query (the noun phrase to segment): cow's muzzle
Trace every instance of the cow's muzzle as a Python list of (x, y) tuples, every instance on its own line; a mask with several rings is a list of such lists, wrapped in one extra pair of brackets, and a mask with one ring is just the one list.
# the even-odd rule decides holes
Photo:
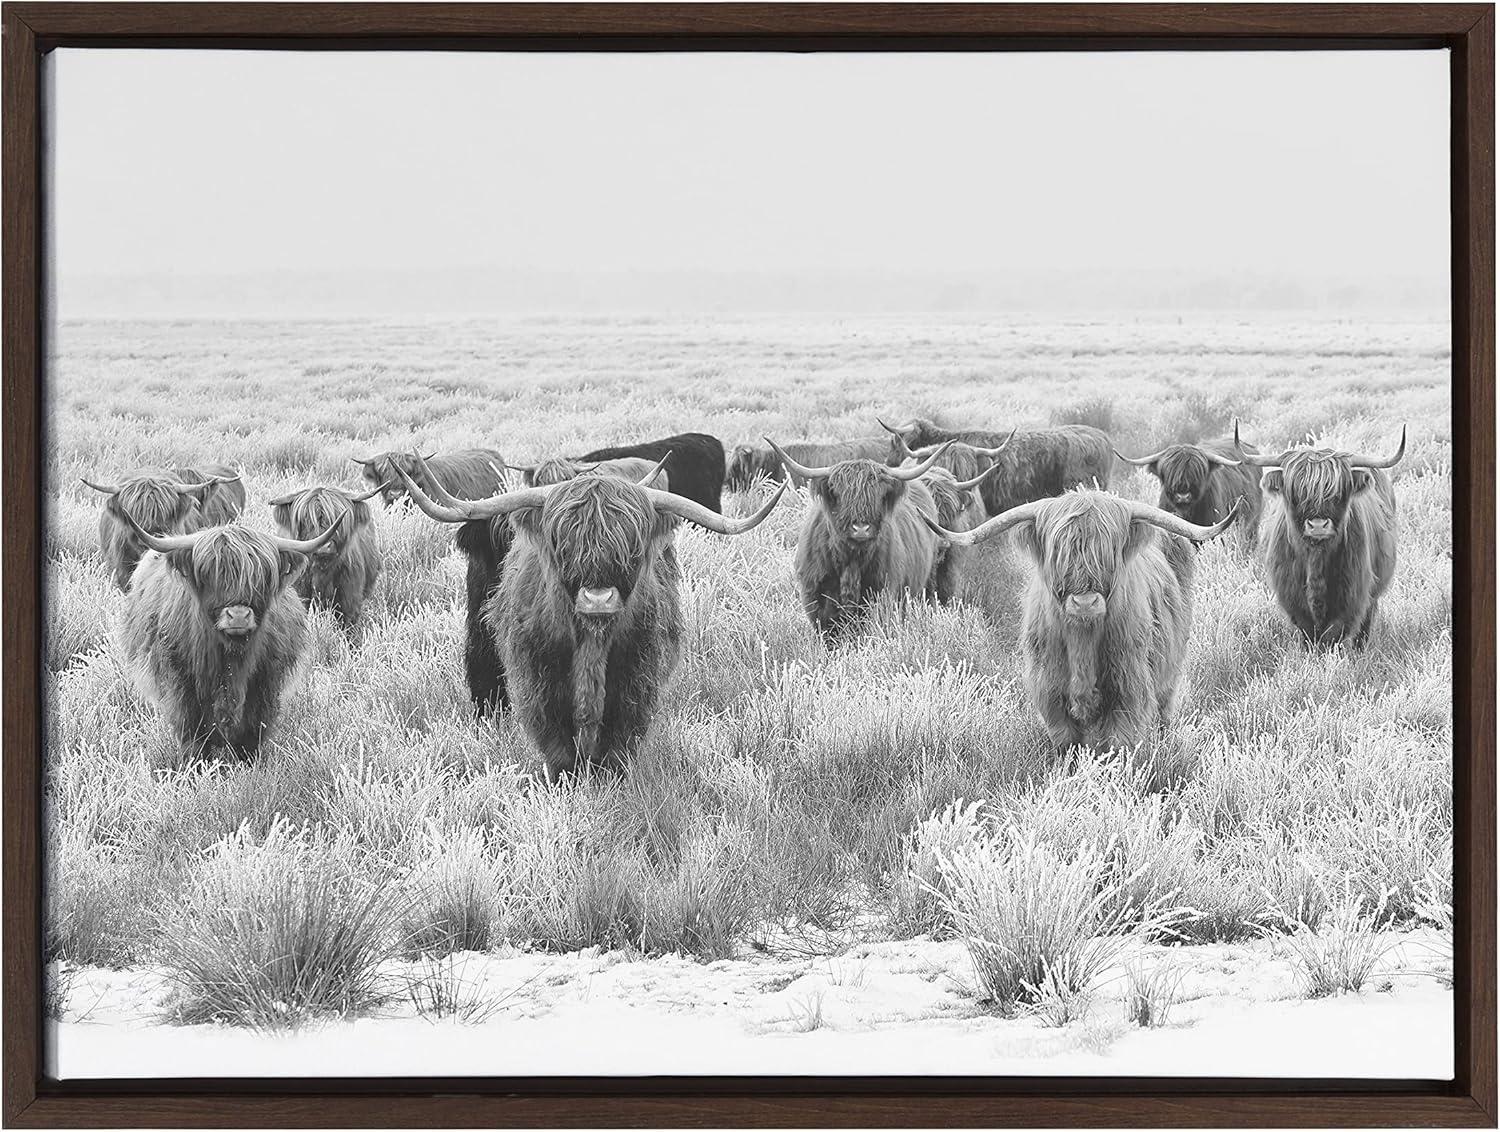
[(1303, 526), (1304, 537), (1311, 541), (1318, 542), (1326, 541), (1334, 536), (1335, 532), (1332, 520), (1326, 518), (1305, 520)]
[(1171, 495), (1171, 501), (1180, 506), (1191, 504), (1193, 500), (1192, 494), (1180, 492)]
[(587, 617), (603, 617), (616, 615), (624, 608), (619, 589), (612, 586), (603, 588), (581, 588), (575, 598), (575, 614)]
[(1098, 592), (1068, 594), (1063, 605), (1068, 616), (1087, 620), (1092, 620), (1102, 616), (1106, 608), (1106, 600), (1103, 594)]
[(242, 639), (248, 637), (256, 628), (256, 616), (254, 610), (244, 605), (232, 605), (222, 608), (216, 620), (216, 628), (230, 638)]
[(875, 538), (875, 529), (873, 524), (863, 523), (855, 523), (849, 529), (849, 536), (851, 540), (858, 542), (867, 542)]

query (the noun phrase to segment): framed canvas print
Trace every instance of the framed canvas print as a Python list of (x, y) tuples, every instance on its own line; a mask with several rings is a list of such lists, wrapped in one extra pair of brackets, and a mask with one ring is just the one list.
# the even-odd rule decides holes
[(14, 1124), (1494, 1124), (1493, 10), (1491, 6), (210, 5), (5, 5), (5, 1107)]

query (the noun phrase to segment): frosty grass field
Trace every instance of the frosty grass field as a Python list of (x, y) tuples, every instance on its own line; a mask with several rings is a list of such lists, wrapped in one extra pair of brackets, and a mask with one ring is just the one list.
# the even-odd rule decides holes
[[(504, 321), (63, 323), (54, 339), (47, 560), (46, 942), (54, 1072), (78, 1074), (820, 1072), (1101, 1073), (1451, 1076), (1451, 686), (1449, 349), (1447, 324), (1225, 317), (1104, 321), (961, 317), (601, 319), (515, 317)], [(311, 483), (356, 483), (350, 456), (388, 447), (492, 445), (518, 461), (691, 429), (736, 441), (854, 437), (876, 431), (874, 414), (980, 425), (1091, 423), (1131, 454), (1227, 430), (1233, 415), (1265, 450), (1305, 438), (1385, 453), (1409, 423), (1408, 457), (1396, 468), (1401, 562), (1366, 652), (1307, 651), (1232, 534), (1201, 552), (1180, 718), (1163, 744), (1132, 754), (1054, 756), (1020, 688), (1016, 638), (1025, 565), (1007, 544), (984, 549), (957, 607), (882, 607), (859, 644), (828, 653), (798, 607), (789, 568), (805, 495), (790, 495), (756, 532), (735, 540), (681, 529), (687, 647), (652, 733), (627, 772), (547, 789), (532, 782), (539, 762), (512, 721), (473, 722), (461, 667), (463, 566), (450, 531), (414, 512), (377, 514), (386, 572), (352, 642), (317, 612), (302, 673), (257, 761), (184, 765), (111, 641), (123, 602), (97, 556), (98, 499), (77, 477), (113, 478), (135, 466), (224, 461), (244, 468), (248, 523), (270, 529), (268, 497)], [(1117, 463), (1114, 489), (1154, 503), (1155, 481)]]

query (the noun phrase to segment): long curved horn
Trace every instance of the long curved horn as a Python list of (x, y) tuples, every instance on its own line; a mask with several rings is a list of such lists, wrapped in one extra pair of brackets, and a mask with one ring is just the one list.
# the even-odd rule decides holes
[(217, 484), (235, 482), (239, 481), (240, 477), (236, 475), (230, 477), (216, 476), (209, 477), (200, 483), (180, 483), (173, 484), (180, 494), (198, 494)]
[(423, 457), (414, 449), (411, 454), (422, 471), (425, 479), (434, 489), (431, 494), (440, 503), (450, 508), (461, 507), (465, 501), (459, 500), (448, 491), (436, 474), (431, 471), (426, 462), (427, 458)]
[(1234, 442), (1236, 450), (1242, 463), (1262, 468), (1276, 466), (1280, 466), (1295, 449), (1288, 449), (1275, 457), (1249, 452), (1241, 445), (1239, 430), (1239, 422), (1237, 417), (1234, 422)]
[(971, 490), (977, 487), (1000, 468), (1000, 464), (992, 464), (977, 476), (967, 480), (955, 481), (955, 486), (961, 490)]
[(204, 532), (172, 536), (157, 536), (149, 533), (142, 528), (129, 513), (122, 508), (125, 519), (134, 532), (148, 548), (163, 554), (178, 550), (190, 548)]
[(1132, 518), (1148, 522), (1170, 533), (1198, 542), (1206, 541), (1215, 537), (1237, 519), (1241, 511), (1242, 499), (1236, 498), (1230, 512), (1220, 521), (1210, 526), (1203, 526), (1191, 523), (1181, 518), (1139, 501), (1130, 501)]
[(880, 427), (892, 435), (902, 440), (903, 444), (905, 443), (905, 432), (884, 422), (882, 418), (876, 417), (877, 422)]
[(833, 466), (815, 467), (803, 465), (792, 459), (784, 450), (768, 437), (762, 437), (776, 454), (788, 471), (805, 479), (819, 479), (826, 478), (833, 470)]
[(949, 531), (924, 515), (923, 520), (932, 531), (945, 541), (957, 546), (971, 546), (990, 539), (1023, 522), (1034, 519), (1044, 500), (1038, 500), (1016, 506), (988, 520), (972, 530), (961, 532)]
[(387, 480), (375, 488), (363, 494), (355, 496), (351, 496), (351, 502), (364, 502), (390, 487), (393, 481)]
[(672, 451), (668, 451), (663, 457), (648, 474), (637, 482), (639, 486), (649, 488), (654, 481), (658, 478), (665, 468), (672, 455)]
[(267, 500), (267, 506), (274, 507), (290, 504), (308, 489), (299, 489), (278, 497)]
[(1407, 426), (1403, 425), (1400, 443), (1396, 451), (1392, 456), (1382, 459), (1352, 453), (1346, 454), (1352, 467), (1368, 469), (1380, 469), (1392, 467), (1403, 458), (1407, 436)]
[(502, 467), (497, 467), (493, 461), (489, 461), (491, 468), (497, 471), (505, 470), (514, 471), (524, 475), (534, 473), (540, 466), (540, 464), (524, 465), (520, 465), (505, 461)]
[(121, 486), (109, 486), (96, 483), (84, 477), (80, 477), (80, 481), (97, 492), (108, 495), (115, 495), (121, 490)]
[(1233, 459), (1219, 454), (1203, 446), (1198, 446), (1198, 451), (1211, 463), (1222, 466), (1241, 466), (1243, 461)]
[(1117, 457), (1126, 463), (1138, 466), (1148, 466), (1153, 464), (1170, 449), (1162, 449), (1148, 456), (1139, 458), (1133, 458), (1126, 456), (1117, 449), (1112, 446), (1112, 450)]
[(909, 468), (887, 468), (887, 472), (895, 479), (908, 482), (918, 478), (932, 468), (937, 462), (956, 441), (950, 439), (939, 446), (921, 463)]
[(309, 556), (329, 541), (337, 531), (346, 516), (342, 513), (325, 531), (311, 539), (305, 540), (293, 540), (274, 535), (272, 537), (279, 550), (301, 553)]
[(789, 486), (784, 480), (775, 494), (751, 516), (735, 519), (731, 519), (712, 511), (695, 501), (659, 489), (644, 488), (655, 510), (677, 516), (706, 529), (726, 535), (738, 535), (748, 531), (761, 523), (775, 507)]
[(982, 447), (974, 445), (968, 445), (975, 452), (992, 459), (998, 456), (1009, 444), (1018, 430), (1018, 426), (1014, 426), (999, 446), (991, 448)]
[(350, 459), (363, 465), (369, 466), (378, 463), (379, 457), (367, 459), (355, 456), (351, 456)]
[(420, 510), (436, 521), (458, 523), (495, 517), (528, 507), (541, 505), (556, 486), (526, 488), (503, 493), (486, 500), (474, 501), (454, 500), (452, 504), (445, 505), (434, 502), (399, 465), (396, 470), (407, 487), (408, 493)]

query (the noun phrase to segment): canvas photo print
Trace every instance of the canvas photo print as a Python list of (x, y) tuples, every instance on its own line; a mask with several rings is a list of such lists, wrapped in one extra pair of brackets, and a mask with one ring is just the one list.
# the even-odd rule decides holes
[(674, 54), (65, 50), (48, 56), (44, 842), (46, 1069), (55, 1078), (893, 1075), (1451, 1079), (1453, 1075), (1452, 460), (1447, 58), (1444, 52)]

